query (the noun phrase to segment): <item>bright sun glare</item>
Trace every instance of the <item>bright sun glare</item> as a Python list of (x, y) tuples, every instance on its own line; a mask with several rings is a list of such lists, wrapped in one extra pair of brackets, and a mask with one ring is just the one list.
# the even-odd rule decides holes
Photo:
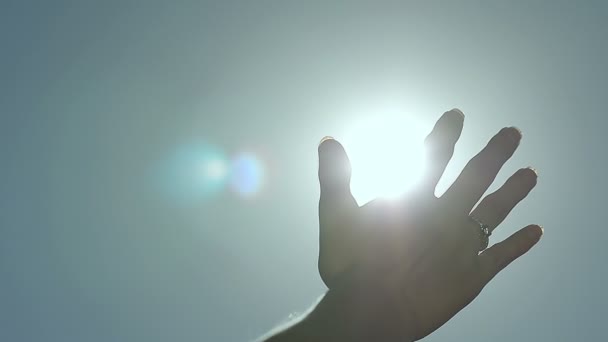
[(344, 137), (337, 137), (344, 146), (350, 158), (353, 170), (351, 184), (352, 192), (359, 204), (363, 204), (377, 197), (393, 197), (401, 194), (417, 182), (421, 176), (424, 165), (423, 141), (427, 133), (423, 129), (422, 125), (410, 116), (404, 114), (384, 116), (380, 115), (363, 119), (355, 122), (345, 133)]

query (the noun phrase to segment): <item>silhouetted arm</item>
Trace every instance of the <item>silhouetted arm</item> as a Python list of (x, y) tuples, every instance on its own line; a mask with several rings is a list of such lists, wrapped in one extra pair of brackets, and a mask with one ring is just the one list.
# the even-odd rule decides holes
[[(408, 334), (408, 328), (403, 320), (396, 320), (392, 317), (385, 317), (385, 315), (393, 314), (399, 315), (395, 312), (391, 313), (391, 305), (395, 311), (394, 304), (388, 303), (382, 305), (376, 300), (367, 302), (359, 298), (330, 290), (312, 310), (301, 318), (283, 327), (279, 327), (272, 337), (265, 339), (265, 342), (344, 341), (360, 342), (377, 341), (395, 341), (406, 342), (415, 340)], [(392, 326), (398, 321), (399, 326)]]

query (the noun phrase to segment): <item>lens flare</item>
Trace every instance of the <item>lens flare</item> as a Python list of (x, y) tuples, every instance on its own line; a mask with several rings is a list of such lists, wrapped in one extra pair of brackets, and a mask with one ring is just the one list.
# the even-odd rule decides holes
[(162, 192), (169, 196), (169, 199), (178, 205), (196, 205), (201, 200), (207, 200), (222, 194), (225, 190), (229, 189), (240, 197), (249, 198), (258, 193), (263, 183), (264, 169), (260, 160), (253, 153), (240, 153), (231, 158), (227, 158), (223, 151), (217, 146), (205, 143), (191, 143), (183, 145), (176, 149), (172, 155), (156, 168), (156, 184), (160, 185)]
[(229, 171), (229, 166), (228, 161), (224, 154), (219, 148), (209, 144), (200, 143), (186, 145), (181, 147), (176, 151), (167, 164), (167, 167), (164, 178), (164, 183), (166, 188), (171, 195), (177, 199), (190, 201), (200, 199), (206, 199), (222, 191), (225, 187), (228, 179)]
[(262, 185), (263, 175), (263, 168), (261, 163), (254, 155), (246, 153), (236, 155), (231, 164), (230, 183), (231, 189), (235, 192), (244, 197), (250, 197), (257, 193)]

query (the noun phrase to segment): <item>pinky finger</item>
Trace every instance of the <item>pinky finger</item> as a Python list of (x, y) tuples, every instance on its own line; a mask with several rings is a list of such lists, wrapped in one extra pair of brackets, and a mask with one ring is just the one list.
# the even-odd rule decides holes
[(521, 256), (531, 249), (540, 239), (543, 234), (543, 228), (537, 225), (529, 225), (515, 233), (503, 241), (494, 245), (483, 252), (479, 255), (482, 275), (485, 284), (489, 282), (492, 278), (507, 266), (513, 261)]

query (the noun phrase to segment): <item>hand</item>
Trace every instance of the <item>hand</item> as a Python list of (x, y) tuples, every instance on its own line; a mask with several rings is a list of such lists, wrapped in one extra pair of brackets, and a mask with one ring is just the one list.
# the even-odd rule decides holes
[(328, 294), (346, 298), (351, 311), (369, 312), (369, 316), (360, 318), (373, 321), (371, 328), (385, 329), (390, 326), (400, 336), (419, 339), (434, 331), (472, 301), (496, 274), (538, 242), (543, 232), (539, 225), (530, 225), (518, 231), (505, 240), (486, 249), (484, 238), (479, 225), (469, 215), (495, 229), (536, 184), (537, 173), (529, 168), (520, 169), (497, 191), (487, 196), (473, 209), (495, 178), (501, 167), (513, 154), (520, 142), (521, 134), (517, 128), (504, 128), (493, 137), (484, 149), (471, 159), (457, 179), (441, 197), (434, 196), (435, 188), (451, 157), (462, 130), (464, 115), (457, 109), (444, 113), (426, 139), (427, 167), (424, 178), (413, 191), (396, 200), (375, 200), (359, 208), (350, 191), (350, 163), (342, 146), (334, 139), (326, 139), (319, 146), (319, 174), (321, 193), (319, 206), (320, 226), (319, 272), (329, 290)]

